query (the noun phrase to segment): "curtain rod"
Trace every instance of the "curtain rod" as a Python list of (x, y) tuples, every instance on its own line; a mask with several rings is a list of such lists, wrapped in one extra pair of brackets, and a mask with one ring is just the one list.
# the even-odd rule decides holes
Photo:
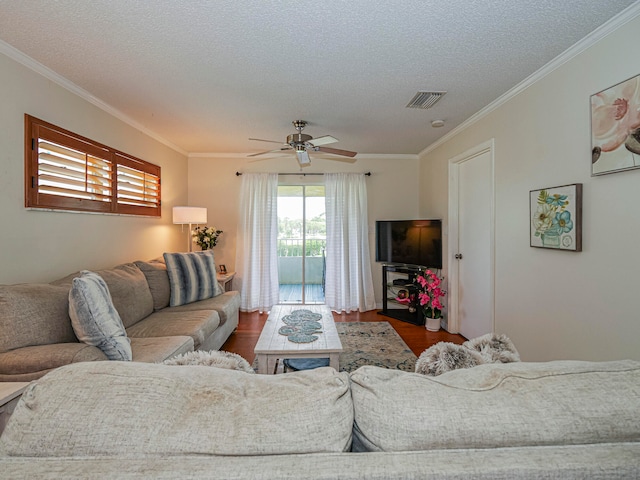
[[(322, 176), (325, 174), (323, 173), (278, 173), (279, 176), (289, 176), (293, 175), (298, 176)], [(235, 176), (239, 176), (243, 175), (243, 173), (236, 171)], [(371, 172), (367, 172), (362, 175), (368, 176), (372, 176)]]

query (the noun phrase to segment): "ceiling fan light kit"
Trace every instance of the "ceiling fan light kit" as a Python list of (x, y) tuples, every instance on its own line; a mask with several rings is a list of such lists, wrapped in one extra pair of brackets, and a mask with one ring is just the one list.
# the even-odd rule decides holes
[(296, 150), (296, 153), (299, 164), (302, 166), (310, 165), (311, 161), (309, 156), (306, 150)]
[[(303, 134), (302, 131), (306, 126), (307, 122), (303, 120), (296, 120), (292, 122), (298, 133), (291, 134), (286, 137), (286, 141), (281, 148), (248, 155), (250, 157), (259, 156), (264, 154), (292, 150), (296, 153), (296, 156), (301, 167), (311, 165), (311, 160), (309, 156), (309, 151), (326, 153), (351, 158), (355, 157), (358, 153), (352, 151), (323, 147), (325, 145), (338, 142), (338, 139), (329, 135), (318, 137), (314, 139), (311, 135)], [(253, 138), (249, 138), (249, 140), (276, 143), (281, 143), (276, 141)], [(356, 160), (338, 159), (331, 159), (341, 161), (353, 162)]]

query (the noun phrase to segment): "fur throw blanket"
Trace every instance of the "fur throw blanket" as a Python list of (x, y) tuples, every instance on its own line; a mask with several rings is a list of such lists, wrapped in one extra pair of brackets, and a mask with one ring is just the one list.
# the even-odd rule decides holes
[(507, 363), (520, 361), (520, 357), (512, 341), (505, 334), (486, 334), (459, 345), (448, 342), (440, 342), (425, 350), (416, 361), (415, 372), (433, 377), (449, 371), (462, 368), (468, 368), (487, 363)]
[(161, 362), (166, 365), (193, 365), (208, 366), (236, 370), (243, 371), (247, 373), (255, 373), (249, 362), (239, 355), (234, 353), (223, 351), (208, 351), (196, 350), (198, 351), (189, 352), (176, 356)]

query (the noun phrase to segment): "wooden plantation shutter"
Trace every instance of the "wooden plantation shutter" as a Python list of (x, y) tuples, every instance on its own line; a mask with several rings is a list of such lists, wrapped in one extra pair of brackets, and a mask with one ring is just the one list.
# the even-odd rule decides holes
[(156, 167), (156, 171), (140, 163), (140, 161), (132, 157), (126, 157), (120, 154), (116, 154), (117, 166), (117, 201), (120, 211), (131, 213), (136, 212), (136, 207), (159, 210), (160, 206), (160, 168)]
[(161, 216), (160, 178), (160, 167), (115, 150), (25, 114), (25, 206), (32, 208), (154, 216)]
[(112, 164), (109, 152), (95, 148), (42, 126), (36, 126), (31, 155), (33, 161), (28, 200), (32, 201), (29, 207), (102, 212), (111, 212), (112, 190)]

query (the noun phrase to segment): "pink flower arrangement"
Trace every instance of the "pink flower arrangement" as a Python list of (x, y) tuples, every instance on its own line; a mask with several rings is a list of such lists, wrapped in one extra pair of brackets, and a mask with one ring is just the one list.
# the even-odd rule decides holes
[(423, 274), (416, 277), (416, 281), (419, 285), (418, 300), (421, 307), (422, 307), (425, 318), (440, 318), (442, 309), (444, 308), (440, 300), (446, 293), (441, 287), (442, 280), (434, 273), (430, 270), (426, 270)]

